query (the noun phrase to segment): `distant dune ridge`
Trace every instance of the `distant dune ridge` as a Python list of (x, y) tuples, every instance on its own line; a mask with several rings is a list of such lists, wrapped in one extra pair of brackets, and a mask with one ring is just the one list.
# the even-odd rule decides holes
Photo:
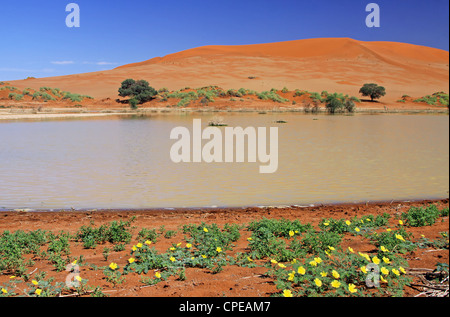
[(263, 44), (231, 46), (207, 46), (195, 48), (137, 63), (121, 66), (111, 70), (66, 76), (16, 81), (11, 81), (12, 85), (22, 88), (54, 87), (100, 98), (115, 98), (121, 81), (128, 78), (144, 79), (157, 89), (165, 87), (172, 91), (187, 87), (197, 87), (216, 85), (226, 89), (238, 89), (242, 87), (259, 91), (286, 87), (291, 90), (298, 89), (318, 91), (340, 92), (357, 96), (360, 87), (365, 83), (374, 82), (386, 87), (387, 93), (384, 101), (393, 102), (403, 95), (423, 96), (438, 91), (448, 91), (449, 81), (449, 52), (433, 48), (409, 44), (392, 42), (366, 42), (345, 38), (322, 38)]

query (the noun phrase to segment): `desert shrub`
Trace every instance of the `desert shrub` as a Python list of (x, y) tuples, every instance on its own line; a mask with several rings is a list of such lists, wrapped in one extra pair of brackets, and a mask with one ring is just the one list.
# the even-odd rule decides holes
[(354, 112), (356, 108), (356, 106), (353, 100), (346, 95), (344, 95), (340, 93), (334, 93), (332, 94), (328, 94), (325, 100), (326, 106), (327, 111), (332, 114), (339, 112), (342, 112), (346, 111), (350, 113)]
[(32, 97), (33, 100), (50, 101), (55, 101), (56, 99), (52, 96), (49, 94), (45, 92), (35, 92)]
[(289, 100), (278, 95), (275, 91), (271, 90), (272, 91), (267, 91), (259, 93), (256, 94), (259, 99), (264, 100), (270, 100), (275, 102), (282, 103), (289, 102)]
[(22, 100), (24, 96), (23, 94), (11, 93), (8, 96), (8, 98), (12, 100), (13, 99), (17, 101), (18, 101)]
[(333, 114), (341, 111), (346, 108), (345, 107), (343, 97), (336, 93), (327, 96), (326, 101), (326, 108), (328, 112)]
[(415, 227), (429, 226), (434, 224), (439, 217), (443, 216), (448, 215), (448, 208), (444, 209), (441, 211), (433, 204), (425, 208), (421, 207), (412, 207), (406, 212), (401, 214), (401, 219), (405, 220), (405, 224), (408, 226)]
[(237, 91), (233, 89), (231, 89), (227, 91), (227, 95), (231, 97), (239, 97), (239, 98), (243, 96), (242, 92), (241, 91)]
[(438, 100), (437, 96), (432, 96), (428, 95), (421, 98), (415, 99), (414, 102), (421, 102), (425, 103), (429, 105), (436, 105), (438, 101)]
[(294, 97), (298, 97), (303, 95), (307, 93), (305, 91), (301, 91), (298, 89), (296, 89), (294, 95)]
[(344, 101), (344, 107), (347, 112), (352, 113), (355, 111), (356, 107), (355, 103), (352, 100), (348, 99)]
[(72, 102), (82, 102), (83, 100), (83, 96), (79, 94), (75, 94), (68, 92), (67, 91), (64, 95), (63, 99), (66, 100), (70, 100)]

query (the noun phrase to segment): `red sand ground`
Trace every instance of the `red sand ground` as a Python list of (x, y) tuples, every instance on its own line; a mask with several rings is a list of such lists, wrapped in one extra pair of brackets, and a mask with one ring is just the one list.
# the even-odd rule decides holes
[[(71, 256), (76, 257), (83, 254), (87, 262), (101, 266), (107, 266), (111, 262), (116, 262), (122, 267), (126, 264), (132, 244), (136, 244), (137, 233), (143, 228), (158, 228), (163, 224), (167, 230), (179, 230), (175, 237), (168, 239), (161, 237), (154, 245), (158, 251), (165, 252), (172, 244), (182, 241), (184, 236), (180, 229), (185, 224), (216, 223), (221, 227), (226, 223), (244, 225), (264, 217), (271, 219), (298, 219), (303, 223), (311, 223), (316, 227), (322, 218), (348, 218), (370, 214), (375, 215), (387, 212), (393, 216), (406, 211), (412, 206), (426, 206), (434, 202), (440, 209), (449, 206), (449, 200), (435, 201), (378, 203), (370, 204), (332, 205), (303, 208), (270, 208), (264, 209), (256, 208), (234, 209), (182, 210), (114, 211), (54, 212), (36, 213), (4, 212), (0, 213), (0, 231), (31, 230), (41, 229), (56, 232), (62, 230), (74, 233), (82, 226), (94, 222), (96, 227), (114, 220), (129, 220), (135, 215), (136, 220), (133, 224), (133, 239), (122, 252), (112, 253), (106, 262), (101, 254), (104, 246), (112, 248), (110, 244), (100, 245), (94, 250), (84, 250), (81, 243), (71, 242)], [(146, 286), (140, 282), (140, 276), (136, 274), (126, 275), (126, 281), (114, 288), (105, 279), (101, 270), (94, 271), (82, 266), (81, 276), (89, 280), (88, 286), (101, 286), (106, 294), (115, 297), (260, 297), (266, 297), (279, 292), (274, 284), (272, 279), (264, 276), (267, 268), (241, 268), (237, 266), (226, 266), (222, 272), (214, 275), (206, 269), (194, 268), (186, 268), (186, 280), (180, 281), (173, 277), (154, 286)], [(435, 269), (437, 263), (449, 263), (449, 250), (418, 249), (406, 257), (411, 268), (422, 268)], [(449, 231), (449, 217), (439, 219), (433, 226), (406, 229), (414, 234), (410, 241), (417, 241), (422, 235), (431, 240), (439, 238), (439, 232)], [(357, 252), (374, 252), (374, 246), (365, 239), (351, 235), (345, 235), (342, 244), (343, 249), (350, 246)], [(37, 261), (30, 271), (36, 269), (48, 272), (49, 276), (56, 277), (56, 281), (64, 282), (68, 272), (57, 273), (52, 265), (45, 261)], [(249, 232), (245, 228), (230, 255), (240, 252), (247, 252)], [(416, 289), (405, 287), (406, 296), (413, 296), (419, 293)], [(7, 282), (10, 278), (0, 275), (0, 285)], [(392, 219), (392, 225), (396, 225), (396, 220)]]

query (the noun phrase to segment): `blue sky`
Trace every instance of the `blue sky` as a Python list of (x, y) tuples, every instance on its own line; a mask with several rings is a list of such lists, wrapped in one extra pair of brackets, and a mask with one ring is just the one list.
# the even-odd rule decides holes
[[(449, 0), (249, 0), (225, 0), (221, 1), (193, 0), (188, 1), (172, 0), (103, 0), (16, 0), (2, 2), (0, 14), (0, 32), (2, 44), (0, 51), (0, 80), (22, 79), (29, 76), (46, 77), (111, 69), (118, 66), (205, 45), (232, 45), (264, 43), (323, 37), (346, 37), (368, 41), (393, 41), (409, 43), (449, 50)], [(381, 7), (381, 28), (367, 28), (365, 24), (367, 13), (364, 8), (372, 1)], [(65, 7), (72, 2), (77, 3), (81, 11), (81, 28), (67, 28), (65, 22), (67, 14)]]

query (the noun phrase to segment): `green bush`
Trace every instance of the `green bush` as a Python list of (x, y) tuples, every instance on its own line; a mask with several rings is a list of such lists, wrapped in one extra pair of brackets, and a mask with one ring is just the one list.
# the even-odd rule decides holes
[(19, 101), (22, 100), (24, 96), (23, 94), (11, 93), (10, 93), (8, 97), (8, 98), (12, 100), (13, 98), (15, 101)]

